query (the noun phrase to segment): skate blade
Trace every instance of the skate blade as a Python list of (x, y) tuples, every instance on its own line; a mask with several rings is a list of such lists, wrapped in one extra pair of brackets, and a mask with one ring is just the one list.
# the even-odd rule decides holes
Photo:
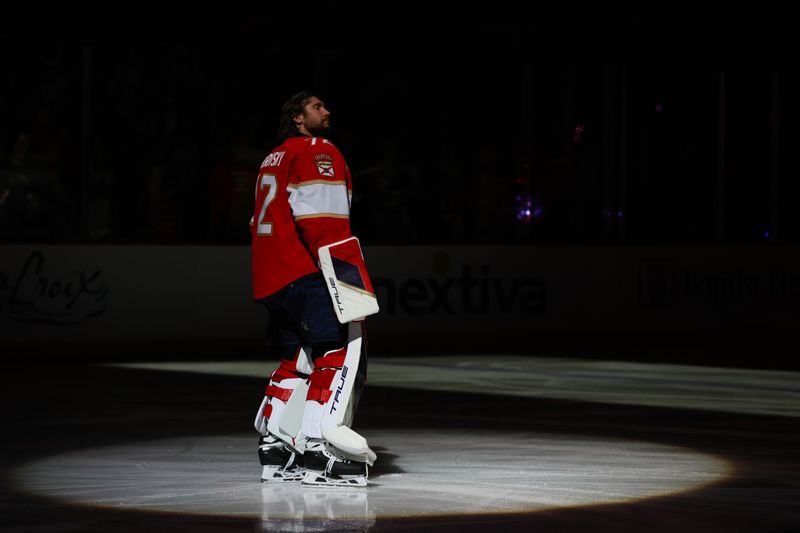
[(330, 487), (368, 487), (367, 476), (351, 476), (340, 478), (334, 478), (326, 477), (323, 472), (306, 471), (301, 484), (305, 486)]
[(264, 466), (262, 471), (261, 480), (262, 483), (284, 483), (301, 481), (304, 477), (305, 471), (300, 469), (288, 472), (285, 472), (277, 468), (268, 467)]

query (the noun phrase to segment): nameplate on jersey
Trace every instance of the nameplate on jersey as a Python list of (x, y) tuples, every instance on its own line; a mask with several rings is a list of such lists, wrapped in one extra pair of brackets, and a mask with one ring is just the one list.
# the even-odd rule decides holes
[(325, 278), (335, 312), (340, 323), (345, 323), (355, 320), (360, 320), (379, 311), (377, 299), (368, 274), (359, 241), (355, 236), (329, 245), (319, 248), (320, 267)]

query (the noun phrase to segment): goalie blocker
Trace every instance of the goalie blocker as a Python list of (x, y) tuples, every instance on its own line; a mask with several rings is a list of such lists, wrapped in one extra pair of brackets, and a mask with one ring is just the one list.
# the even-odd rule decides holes
[(318, 251), (320, 267), (326, 282), (337, 318), (341, 324), (353, 321), (362, 320), (367, 316), (377, 313), (379, 309), (376, 296), (369, 277), (359, 240), (354, 236), (341, 241), (320, 247)]

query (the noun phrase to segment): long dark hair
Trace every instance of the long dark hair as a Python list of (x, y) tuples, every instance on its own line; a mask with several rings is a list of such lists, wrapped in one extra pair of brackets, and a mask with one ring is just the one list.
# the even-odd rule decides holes
[(305, 106), (314, 95), (308, 91), (302, 91), (291, 96), (283, 105), (280, 114), (278, 132), (277, 138), (281, 143), (290, 137), (299, 135), (298, 129), (292, 118), (299, 114), (304, 114), (304, 110)]

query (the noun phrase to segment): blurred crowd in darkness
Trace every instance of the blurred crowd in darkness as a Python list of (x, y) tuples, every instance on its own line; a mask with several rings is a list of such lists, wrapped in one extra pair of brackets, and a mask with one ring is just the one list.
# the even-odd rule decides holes
[[(354, 177), (353, 230), (366, 244), (655, 243), (720, 242), (718, 221), (713, 213), (717, 203), (715, 78), (710, 74), (704, 104), (712, 112), (688, 118), (673, 110), (686, 102), (668, 91), (676, 79), (645, 87), (623, 110), (613, 79), (633, 75), (604, 67), (534, 66), (512, 69), (483, 60), (480, 75), (469, 71), (467, 63), (421, 67), (419, 72), (401, 64), (368, 67), (350, 50), (299, 49), (293, 56), (276, 49), (246, 53), (232, 45), (168, 43), (146, 45), (121, 41), (103, 45), (35, 39), (3, 52), (6, 72), (0, 91), (0, 242), (141, 243), (248, 243), (254, 181), (261, 161), (273, 146), (278, 108), (290, 93), (307, 88), (318, 93), (333, 111), (333, 140), (345, 154)], [(749, 207), (739, 212), (734, 182), (728, 183), (727, 208), (740, 229), (728, 232), (728, 241), (762, 241), (770, 227), (769, 179), (739, 187)], [(796, 219), (783, 225), (783, 241), (798, 241), (800, 227)], [(766, 155), (751, 170), (768, 175), (769, 161)], [(769, 123), (755, 137), (768, 139)], [(627, 113), (631, 127), (616, 122)], [(308, 66), (293, 73), (288, 65)], [(789, 175), (787, 164), (776, 172)], [(686, 136), (685, 129), (704, 133)]]
[[(573, 192), (571, 201), (564, 202), (560, 231), (546, 226), (559, 217), (557, 191), (546, 191), (547, 182), (559, 182), (572, 189), (578, 172), (577, 143), (568, 127), (559, 142), (545, 142), (528, 135), (508, 135), (483, 121), (480, 102), (467, 95), (448, 94), (420, 81), (416, 87), (396, 89), (394, 79), (369, 78), (351, 95), (350, 86), (325, 90), (328, 69), (341, 69), (342, 60), (332, 53), (307, 79), (270, 90), (260, 90), (251, 64), (231, 67), (227, 62), (237, 51), (225, 47), (180, 45), (92, 47), (45, 42), (28, 43), (29, 49), (8, 58), (13, 73), (1, 90), (3, 122), (0, 156), (0, 240), (9, 242), (152, 243), (248, 243), (254, 181), (261, 161), (273, 146), (278, 108), (292, 91), (322, 85), (318, 92), (333, 111), (332, 139), (345, 154), (354, 177), (353, 229), (367, 243), (481, 243), (594, 238), (601, 211), (600, 200), (593, 206), (577, 205), (589, 195)], [(538, 161), (520, 154), (520, 142), (526, 139), (538, 156)], [(421, 115), (408, 119), (412, 108), (420, 109)], [(593, 208), (597, 221), (586, 220)], [(541, 204), (552, 193), (551, 205)]]

